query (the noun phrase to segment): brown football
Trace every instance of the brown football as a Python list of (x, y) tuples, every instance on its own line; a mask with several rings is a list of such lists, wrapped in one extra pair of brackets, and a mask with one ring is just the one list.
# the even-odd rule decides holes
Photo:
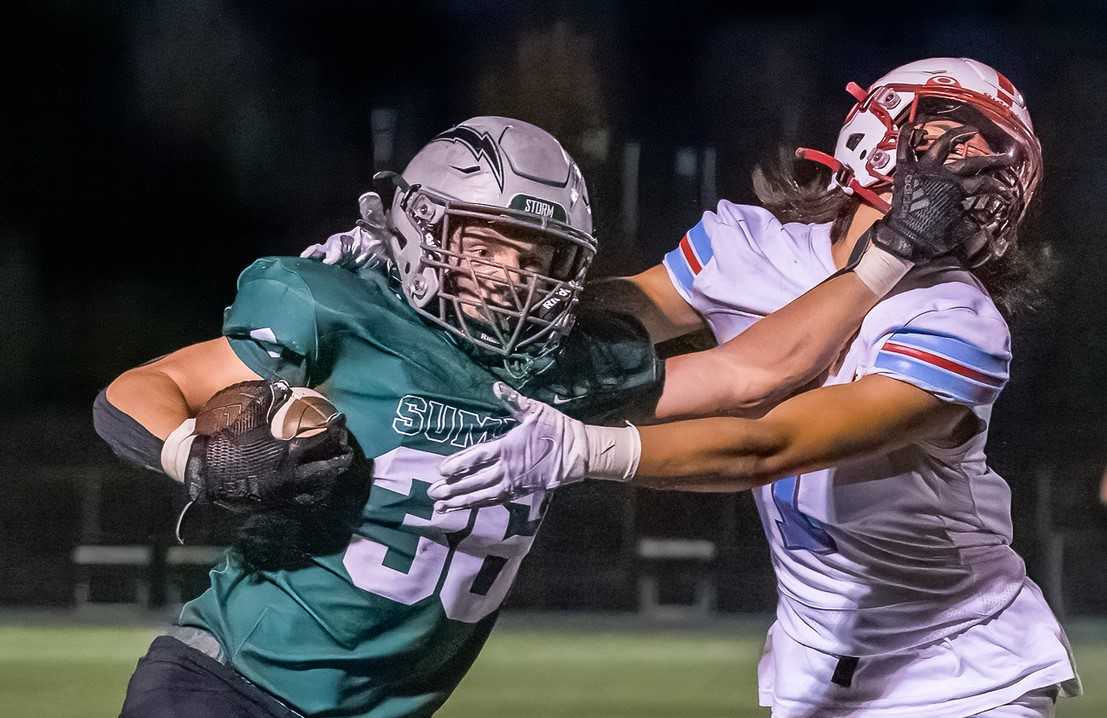
[(242, 412), (243, 408), (262, 392), (268, 393), (270, 389), (267, 383), (259, 380), (237, 383), (224, 388), (211, 397), (196, 416), (195, 430), (197, 434), (209, 436), (225, 428), (232, 426)]
[(286, 440), (313, 436), (324, 431), (328, 422), (340, 412), (328, 399), (318, 392), (305, 387), (293, 387), (291, 396), (275, 413), (271, 423), (271, 432), (275, 438)]
[[(275, 438), (286, 440), (316, 435), (325, 429), (328, 421), (338, 413), (337, 408), (319, 392), (303, 387), (293, 387), (292, 392), (286, 401), (277, 408), (271, 423), (271, 432)], [(259, 380), (239, 383), (226, 387), (212, 396), (197, 415), (195, 430), (197, 434), (211, 435), (234, 424), (244, 407), (262, 392), (268, 393), (270, 389), (267, 382)]]

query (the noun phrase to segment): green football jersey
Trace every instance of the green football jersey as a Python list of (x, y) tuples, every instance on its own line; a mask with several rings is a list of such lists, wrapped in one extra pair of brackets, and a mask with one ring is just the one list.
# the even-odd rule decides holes
[(306, 568), (248, 574), (232, 557), (211, 573), (211, 588), (183, 608), (180, 624), (205, 628), (219, 639), (234, 669), (308, 716), (429, 716), (445, 701), (477, 656), (539, 526), (548, 501), (542, 492), (505, 505), (436, 515), (426, 489), (440, 477), (436, 467), (445, 455), (504, 433), (514, 423), (490, 391), (497, 377), (475, 361), (444, 332), (423, 323), (380, 273), (352, 272), (308, 260), (268, 257), (254, 263), (240, 277), (235, 301), (226, 313), (223, 330), (236, 354), (259, 375), (319, 389), (347, 416), (347, 426), (366, 456), (374, 459), (371, 491), (349, 544), (339, 553), (315, 556)]

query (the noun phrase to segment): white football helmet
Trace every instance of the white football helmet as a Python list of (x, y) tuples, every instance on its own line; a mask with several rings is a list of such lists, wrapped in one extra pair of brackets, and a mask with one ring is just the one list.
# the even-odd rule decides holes
[[(494, 357), (501, 357), (512, 371), (525, 372), (535, 358), (550, 354), (572, 327), (575, 308), (596, 249), (588, 192), (579, 167), (551, 134), (527, 122), (501, 117), (475, 117), (439, 134), (417, 153), (400, 176), (389, 173), (397, 187), (390, 211), (390, 251), (406, 300), (420, 315)], [(538, 272), (467, 253), (457, 244), (460, 226), (474, 222), (488, 225), (510, 237), (554, 247), (549, 272)], [(459, 277), (471, 290), (459, 293)], [(472, 287), (480, 287), (474, 298)]]
[(981, 247), (971, 248), (977, 264), (1004, 253), (1011, 232), (1023, 216), (1039, 184), (1042, 172), (1042, 151), (1023, 97), (1006, 76), (989, 66), (968, 58), (927, 58), (898, 67), (874, 82), (867, 91), (852, 81), (845, 88), (857, 100), (845, 118), (833, 156), (806, 148), (797, 149), (797, 156), (824, 164), (833, 171), (831, 185), (887, 213), (889, 206), (878, 195), (890, 189), (897, 158), (896, 143), (902, 125), (947, 117), (977, 127), (996, 152), (1012, 153), (1014, 160), (1011, 170), (1004, 170), (1004, 179), (1017, 188), (1016, 202), (982, 202), (977, 221), (989, 234), (988, 251), (981, 259)]

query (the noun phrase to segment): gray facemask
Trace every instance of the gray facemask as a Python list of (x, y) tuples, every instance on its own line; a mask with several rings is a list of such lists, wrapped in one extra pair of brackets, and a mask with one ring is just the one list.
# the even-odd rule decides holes
[(394, 181), (398, 187), (392, 205), (390, 251), (406, 300), (419, 314), (478, 349), (481, 355), (502, 358), (506, 365), (524, 372), (536, 359), (551, 354), (572, 327), (574, 310), (596, 247), (586, 186), (578, 167), (552, 136), (527, 122), (497, 117), (473, 118), (435, 137)]

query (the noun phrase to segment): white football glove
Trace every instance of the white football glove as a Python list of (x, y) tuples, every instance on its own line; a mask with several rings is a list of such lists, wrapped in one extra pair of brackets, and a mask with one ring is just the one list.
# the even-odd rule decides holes
[(323, 243), (311, 245), (302, 252), (300, 257), (319, 260), (324, 263), (355, 270), (370, 263), (387, 261), (387, 243), (389, 230), (386, 215), (381, 198), (376, 192), (366, 192), (358, 200), (362, 222), (349, 231), (332, 235)]
[(439, 471), (445, 478), (428, 488), (428, 495), (436, 501), (436, 510), (440, 512), (498, 504), (542, 490), (548, 490), (589, 478), (626, 481), (634, 476), (640, 458), (641, 444), (637, 429), (629, 424), (623, 428), (588, 425), (565, 415), (550, 405), (523, 396), (502, 382), (496, 382), (492, 390), (520, 424), (500, 438), (476, 445), (452, 455), (440, 464)]

